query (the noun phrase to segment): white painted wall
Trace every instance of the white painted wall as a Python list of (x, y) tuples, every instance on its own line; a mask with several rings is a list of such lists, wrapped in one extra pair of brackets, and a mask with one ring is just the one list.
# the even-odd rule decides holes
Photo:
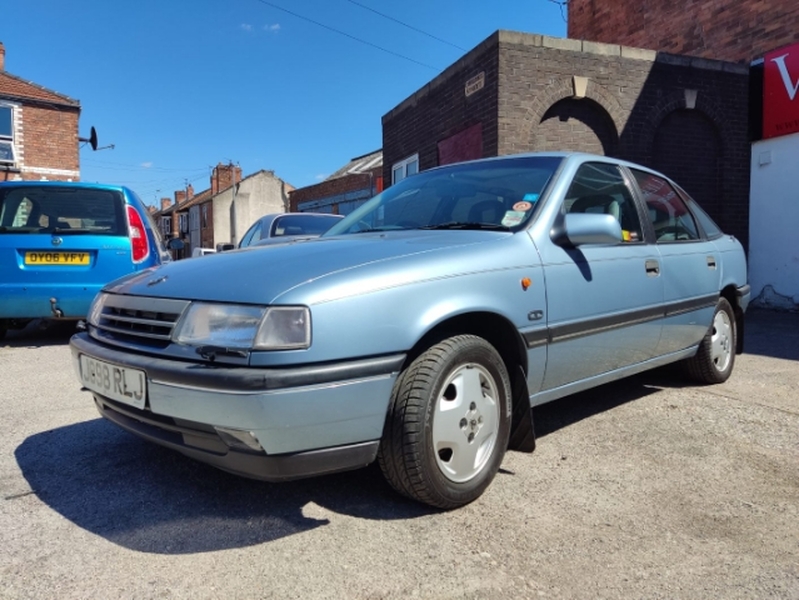
[(232, 218), (231, 204), (233, 200), (232, 192), (230, 188), (213, 197), (214, 244), (225, 243), (238, 243), (255, 220), (264, 215), (272, 213), (282, 213), (288, 210), (288, 192), (287, 184), (269, 171), (260, 171), (243, 179), (238, 186), (235, 201), (235, 233), (231, 226)]
[(799, 133), (756, 142), (752, 146), (749, 239), (749, 279), (756, 305), (789, 309), (799, 308)]

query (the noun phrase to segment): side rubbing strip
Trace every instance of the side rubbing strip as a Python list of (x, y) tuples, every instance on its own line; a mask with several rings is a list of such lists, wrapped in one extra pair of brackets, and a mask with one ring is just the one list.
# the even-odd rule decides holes
[(670, 303), (665, 306), (665, 316), (668, 317), (687, 313), (706, 308), (713, 307), (717, 304), (719, 297), (719, 293), (714, 294), (693, 299)]
[(674, 302), (662, 306), (637, 310), (610, 316), (600, 317), (533, 331), (523, 332), (523, 336), (529, 349), (549, 343), (554, 343), (610, 331), (695, 311), (715, 306), (720, 295), (716, 293), (707, 296)]

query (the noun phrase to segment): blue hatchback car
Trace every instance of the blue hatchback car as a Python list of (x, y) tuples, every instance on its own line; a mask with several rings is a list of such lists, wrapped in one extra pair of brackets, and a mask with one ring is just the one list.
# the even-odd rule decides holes
[(8, 329), (24, 327), (32, 319), (86, 319), (92, 299), (105, 284), (126, 274), (147, 269), (171, 260), (144, 204), (132, 190), (119, 186), (65, 182), (1, 182), (0, 187), (0, 339)]
[(78, 375), (104, 417), (139, 436), (231, 472), (271, 481), (357, 468), (377, 460), (387, 480), (398, 492), (435, 507), (454, 508), (478, 498), (497, 473), (507, 449), (533, 451), (532, 407), (667, 363), (680, 362), (694, 379), (709, 384), (725, 381), (732, 374), (750, 294), (744, 250), (738, 240), (724, 233), (689, 195), (670, 179), (641, 165), (589, 154), (531, 154), (449, 165), (423, 171), (387, 188), (314, 240), (220, 253), (198, 261), (178, 261), (151, 272), (131, 275), (106, 286), (91, 307), (87, 331), (74, 335), (70, 343)]

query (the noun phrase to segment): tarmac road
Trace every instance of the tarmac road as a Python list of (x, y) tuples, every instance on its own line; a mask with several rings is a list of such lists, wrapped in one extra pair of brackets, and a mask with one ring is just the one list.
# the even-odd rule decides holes
[(496, 479), (482, 499), (454, 512), (437, 512), (398, 497), (384, 482), (376, 468), (290, 483), (270, 484), (237, 478), (142, 441), (100, 419), (87, 392), (81, 392), (68, 352), (68, 329), (13, 333), (0, 343), (0, 577), (0, 598), (205, 598), (458, 599), (585, 598), (679, 598), (702, 599), (799, 598), (799, 314), (749, 312), (745, 354), (738, 356), (733, 377), (723, 385), (696, 388), (666, 368), (536, 408), (538, 447), (533, 455), (509, 452)]

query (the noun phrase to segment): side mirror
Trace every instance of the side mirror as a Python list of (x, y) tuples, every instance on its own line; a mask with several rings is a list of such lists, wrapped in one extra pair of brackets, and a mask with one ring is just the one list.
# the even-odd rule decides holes
[(221, 244), (217, 244), (216, 248), (217, 252), (232, 250), (236, 248), (237, 247), (233, 244), (229, 243), (219, 243)]
[(554, 243), (562, 247), (574, 247), (591, 244), (615, 244), (623, 241), (620, 223), (611, 215), (590, 213), (570, 213), (559, 219), (551, 233), (551, 237)]
[(167, 241), (166, 245), (167, 249), (172, 250), (182, 250), (184, 247), (184, 243), (181, 239), (177, 238), (172, 238)]

